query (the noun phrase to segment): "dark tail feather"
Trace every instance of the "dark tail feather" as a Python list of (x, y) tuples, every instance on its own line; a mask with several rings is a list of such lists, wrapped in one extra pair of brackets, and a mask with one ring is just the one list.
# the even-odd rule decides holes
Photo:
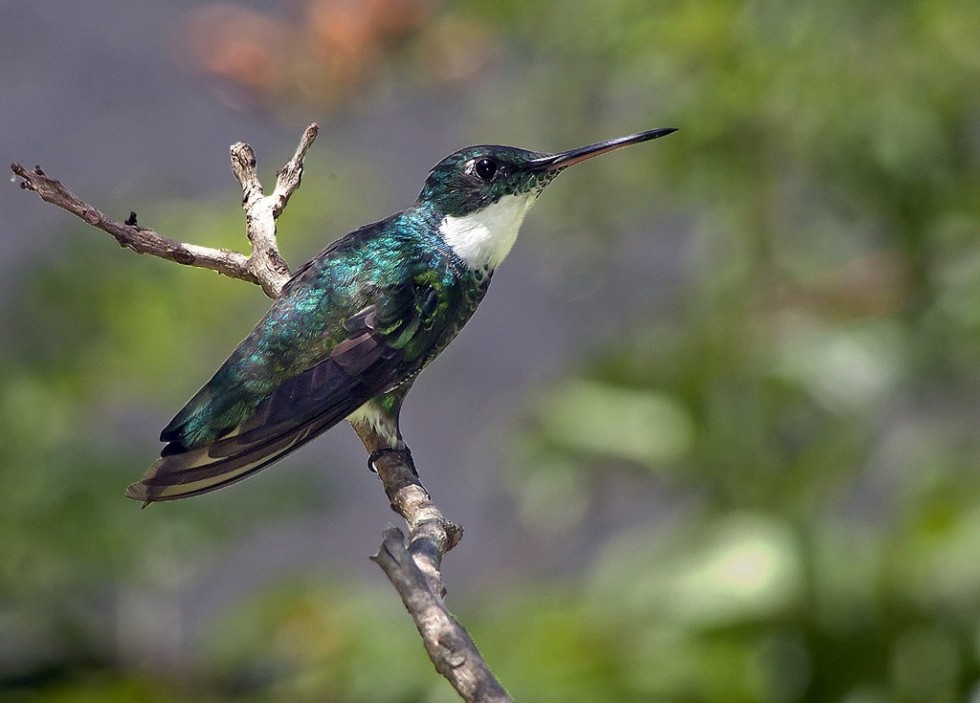
[[(214, 490), (247, 477), (308, 442), (349, 415), (392, 382), (400, 356), (375, 352), (376, 339), (366, 334), (339, 344), (330, 357), (295, 376), (284, 380), (268, 395), (255, 405), (239, 393), (212, 394), (211, 388), (218, 376), (200, 391), (163, 431), (161, 440), (168, 442), (161, 455), (139, 482), (129, 486), (125, 495), (144, 503), (188, 497)], [(362, 377), (368, 368), (357, 365), (365, 358), (370, 360), (371, 384), (366, 384)]]
[(315, 419), (299, 427), (256, 443), (243, 443), (241, 434), (224, 438), (205, 446), (163, 456), (151, 465), (140, 481), (129, 486), (125, 496), (142, 502), (144, 507), (152, 502), (184, 498), (212, 491), (243, 479), (269, 465), (313, 439), (334, 425), (339, 420), (332, 415)]

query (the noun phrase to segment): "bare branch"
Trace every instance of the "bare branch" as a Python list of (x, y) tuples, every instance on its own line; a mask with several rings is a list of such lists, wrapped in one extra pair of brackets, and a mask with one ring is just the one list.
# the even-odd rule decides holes
[(431, 501), (428, 493), (420, 481), (409, 452), (386, 452), (374, 461), (373, 465), (383, 483), (393, 509), (405, 519), (410, 529), (407, 546), (403, 533), (391, 525), (385, 532), (381, 548), (372, 558), (384, 571), (396, 589), (422, 637), (427, 652), (437, 671), (447, 679), (465, 701), (484, 703), (501, 703), (512, 700), (490, 670), (469, 634), (450, 613), (444, 602), (445, 589), (441, 573), (442, 556), (455, 546), (462, 537), (462, 527), (446, 520), (441, 512)]
[(179, 264), (212, 270), (227, 276), (256, 284), (260, 281), (249, 269), (248, 258), (239, 253), (223, 249), (216, 249), (180, 242), (163, 236), (151, 229), (118, 222), (75, 196), (60, 181), (50, 178), (38, 165), (31, 171), (17, 163), (13, 163), (10, 170), (22, 179), (21, 188), (35, 192), (44, 201), (57, 206), (79, 217), (88, 224), (112, 235), (120, 245), (140, 254), (150, 254)]
[(421, 635), (428, 654), (438, 672), (448, 680), (465, 701), (476, 703), (512, 703), (512, 699), (490, 671), (470, 636), (448, 611), (441, 596), (423, 585), (426, 579), (416, 562), (417, 556), (414, 552), (415, 540), (406, 548), (402, 531), (390, 526), (384, 533), (384, 540), (379, 553), (372, 558), (384, 571), (397, 590)]
[(278, 218), (287, 204), (290, 197), (300, 186), (303, 172), (304, 159), (308, 151), (317, 137), (319, 128), (317, 124), (313, 123), (305, 131), (292, 158), (277, 172), (277, 182), (272, 196), (276, 201), (273, 212), (274, 217)]
[(59, 181), (49, 177), (38, 165), (31, 171), (16, 162), (10, 166), (13, 173), (21, 179), (21, 188), (35, 192), (44, 201), (60, 207), (113, 236), (120, 245), (140, 254), (148, 254), (181, 264), (215, 271), (227, 276), (259, 285), (269, 297), (275, 298), (289, 277), (289, 267), (278, 252), (275, 221), (282, 212), (290, 196), (300, 186), (304, 159), (319, 131), (315, 122), (304, 131), (294, 156), (279, 170), (276, 186), (272, 196), (264, 197), (256, 172), (256, 162), (252, 148), (243, 142), (231, 146), (232, 171), (242, 185), (247, 234), (253, 246), (249, 257), (237, 252), (184, 243), (163, 236), (151, 229), (137, 226), (133, 217), (125, 223), (112, 219), (74, 195)]

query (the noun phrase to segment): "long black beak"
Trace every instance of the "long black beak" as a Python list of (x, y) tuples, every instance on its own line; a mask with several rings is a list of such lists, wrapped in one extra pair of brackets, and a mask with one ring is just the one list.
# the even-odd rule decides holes
[(555, 172), (584, 161), (623, 147), (659, 138), (676, 132), (677, 128), (660, 128), (631, 135), (608, 140), (591, 145), (577, 148), (555, 154), (544, 156), (530, 161), (531, 168), (551, 172)]

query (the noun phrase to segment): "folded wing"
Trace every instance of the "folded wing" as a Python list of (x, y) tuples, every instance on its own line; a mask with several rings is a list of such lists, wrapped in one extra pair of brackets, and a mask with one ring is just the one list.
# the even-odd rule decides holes
[(258, 397), (248, 389), (261, 384), (229, 383), (229, 375), (246, 379), (261, 376), (262, 369), (229, 367), (235, 359), (249, 359), (248, 338), (209, 383), (186, 406), (160, 435), (169, 444), (140, 481), (128, 487), (127, 496), (145, 503), (187, 497), (211, 491), (244, 478), (265, 467), (329, 429), (373, 397), (412, 377), (425, 361), (426, 351), (437, 344), (439, 325), (433, 325), (433, 317), (448, 291), (410, 279), (377, 292), (373, 302), (342, 321), (346, 336), (331, 348), (324, 358), (275, 385), (271, 391)]

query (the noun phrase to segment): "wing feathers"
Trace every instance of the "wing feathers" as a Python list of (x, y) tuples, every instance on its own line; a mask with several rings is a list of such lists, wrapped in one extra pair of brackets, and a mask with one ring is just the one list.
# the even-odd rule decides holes
[[(445, 330), (454, 335), (456, 327), (432, 324), (437, 311), (452, 309), (445, 297), (455, 295), (450, 286), (435, 289), (428, 283), (410, 279), (377, 291), (373, 303), (346, 317), (339, 329), (346, 336), (333, 346), (325, 359), (291, 376), (287, 374), (266, 396), (256, 396), (257, 380), (270, 381), (292, 362), (289, 357), (255, 354), (256, 345), (262, 344), (262, 322), (210, 381), (165, 428), (160, 438), (168, 444), (140, 481), (130, 486), (126, 495), (145, 502), (176, 499), (207, 492), (247, 477), (321, 434), (374, 397), (417, 373), (433, 350), (440, 346), (439, 337)], [(266, 358), (275, 358), (276, 370), (265, 368)], [(289, 286), (289, 295), (298, 283)]]
[[(210, 491), (239, 480), (263, 468), (327, 430), (397, 380), (398, 355), (386, 354), (382, 344), (368, 333), (355, 338), (349, 338), (336, 347), (329, 358), (300, 374), (283, 382), (257, 405), (239, 424), (208, 444), (184, 449), (178, 440), (172, 441), (139, 482), (129, 487), (126, 496), (148, 502), (186, 497)], [(180, 425), (171, 429), (180, 436)]]

